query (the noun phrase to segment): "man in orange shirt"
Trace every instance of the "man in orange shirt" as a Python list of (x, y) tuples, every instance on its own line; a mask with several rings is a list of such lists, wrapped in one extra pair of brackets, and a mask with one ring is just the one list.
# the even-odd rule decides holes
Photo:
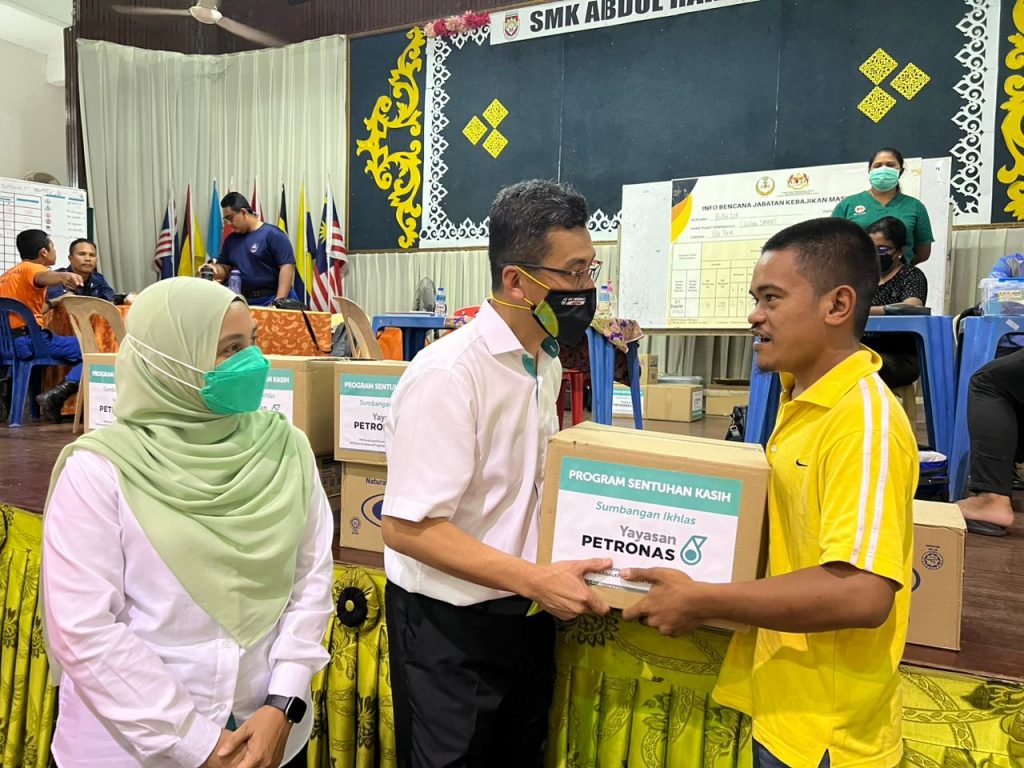
[[(74, 272), (55, 272), (48, 269), (56, 262), (56, 252), (52, 241), (43, 230), (31, 229), (17, 234), (16, 243), (22, 262), (0, 275), (0, 297), (13, 299), (22, 303), (32, 312), (39, 327), (43, 326), (43, 312), (48, 287), (61, 284), (70, 291), (82, 286), (82, 278)], [(73, 367), (65, 381), (37, 397), (37, 402), (44, 417), (60, 423), (62, 406), (67, 399), (78, 392), (82, 359), (81, 350), (76, 338), (72, 336), (55, 336), (47, 330), (43, 330), (48, 355)], [(28, 328), (19, 316), (10, 313), (9, 318), (18, 357), (27, 358), (34, 354)]]

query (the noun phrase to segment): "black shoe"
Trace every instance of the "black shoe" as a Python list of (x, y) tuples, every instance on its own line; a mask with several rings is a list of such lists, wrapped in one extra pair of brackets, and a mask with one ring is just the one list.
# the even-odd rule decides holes
[(61, 412), (65, 401), (79, 391), (79, 382), (64, 381), (60, 384), (37, 396), (36, 400), (43, 418), (49, 419), (58, 424), (63, 420)]

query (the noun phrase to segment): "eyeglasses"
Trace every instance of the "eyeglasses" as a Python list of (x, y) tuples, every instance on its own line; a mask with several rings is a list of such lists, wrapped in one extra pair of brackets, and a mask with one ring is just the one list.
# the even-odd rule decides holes
[(876, 249), (878, 255), (883, 256), (892, 253), (895, 249), (890, 248), (887, 246), (877, 246)]
[(600, 260), (594, 259), (586, 269), (577, 271), (573, 271), (522, 262), (507, 262), (504, 266), (514, 266), (531, 269), (536, 269), (543, 270), (567, 276), (573, 278), (577, 287), (585, 287), (588, 281), (596, 283), (603, 264)]

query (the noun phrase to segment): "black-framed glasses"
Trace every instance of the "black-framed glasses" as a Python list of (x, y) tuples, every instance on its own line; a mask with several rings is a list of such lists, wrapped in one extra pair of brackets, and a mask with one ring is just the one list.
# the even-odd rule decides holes
[(595, 258), (585, 270), (573, 271), (522, 262), (507, 262), (505, 266), (515, 266), (524, 268), (544, 270), (574, 278), (577, 287), (581, 287), (585, 286), (587, 279), (591, 282), (596, 283), (604, 263)]
[(875, 248), (877, 253), (877, 254), (881, 256), (887, 255), (895, 251), (895, 249), (880, 245)]

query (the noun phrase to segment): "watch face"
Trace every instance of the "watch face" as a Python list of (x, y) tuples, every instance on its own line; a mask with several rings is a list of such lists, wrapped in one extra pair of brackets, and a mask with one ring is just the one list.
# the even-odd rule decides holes
[(297, 723), (301, 722), (306, 712), (307, 706), (304, 700), (298, 697), (294, 697), (289, 699), (287, 706), (285, 710), (285, 714), (288, 720), (293, 723)]

